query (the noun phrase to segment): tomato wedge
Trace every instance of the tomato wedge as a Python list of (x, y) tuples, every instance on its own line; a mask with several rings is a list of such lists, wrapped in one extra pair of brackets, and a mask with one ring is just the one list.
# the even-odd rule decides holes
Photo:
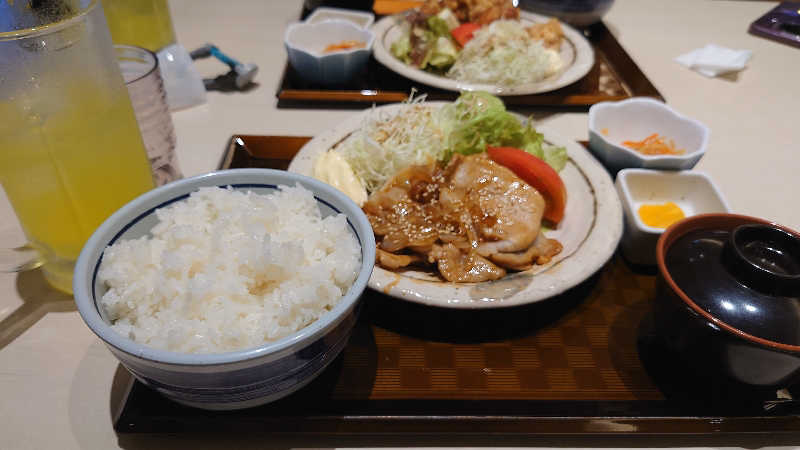
[(461, 25), (451, 30), (451, 34), (456, 41), (463, 47), (465, 46), (468, 41), (472, 39), (474, 32), (480, 28), (480, 25), (473, 23), (468, 22)]
[(556, 171), (544, 161), (520, 149), (511, 147), (487, 147), (487, 152), (490, 158), (495, 162), (506, 167), (542, 194), (546, 201), (545, 211), (543, 217), (554, 224), (558, 224), (563, 219), (567, 200), (567, 193), (564, 183)]

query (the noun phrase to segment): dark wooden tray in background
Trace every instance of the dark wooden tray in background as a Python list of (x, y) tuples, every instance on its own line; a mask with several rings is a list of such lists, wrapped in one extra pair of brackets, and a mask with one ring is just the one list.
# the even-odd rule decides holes
[[(640, 69), (604, 24), (601, 22), (581, 30), (595, 51), (596, 61), (590, 72), (582, 79), (568, 86), (551, 92), (529, 95), (502, 97), (507, 106), (539, 106), (585, 108), (602, 101), (616, 101), (635, 96), (646, 96), (664, 100), (660, 93)], [(420, 94), (427, 94), (429, 100), (456, 100), (458, 93), (428, 86), (406, 78), (390, 70), (371, 57), (365, 69), (353, 80), (342, 86), (328, 87), (311, 84), (303, 80), (287, 62), (277, 93), (278, 107), (308, 107), (315, 106), (336, 107), (362, 107), (370, 105), (405, 101), (413, 88)], [(305, 18), (310, 11), (304, 9), (300, 17)]]
[[(654, 274), (633, 268), (617, 256), (587, 281), (564, 294), (536, 304), (496, 310), (449, 310), (396, 300), (368, 288), (359, 321), (345, 350), (317, 380), (291, 396), (266, 406), (233, 412), (211, 412), (185, 407), (169, 401), (120, 370), (130, 388), (120, 401), (114, 423), (118, 432), (162, 433), (213, 431), (343, 434), (382, 433), (498, 433), (522, 435), (617, 435), (621, 434), (716, 435), (739, 433), (800, 433), (800, 407), (793, 401), (783, 401), (771, 396), (747, 396), (737, 387), (696, 375), (677, 357), (661, 348), (651, 334), (650, 308), (655, 289)], [(259, 167), (285, 169), (292, 157), (309, 138), (301, 137), (236, 135), (232, 137), (219, 168)]]

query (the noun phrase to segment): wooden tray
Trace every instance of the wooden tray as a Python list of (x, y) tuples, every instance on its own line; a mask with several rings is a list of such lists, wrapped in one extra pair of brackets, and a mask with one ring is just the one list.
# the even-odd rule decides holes
[[(240, 411), (214, 413), (181, 406), (160, 396), (119, 369), (115, 385), (127, 383), (128, 389), (120, 399), (114, 421), (117, 432), (255, 431), (345, 434), (374, 433), (472, 433), (617, 435), (621, 433), (668, 434), (774, 433), (800, 432), (800, 409), (795, 401), (778, 399), (774, 393), (745, 394), (743, 389), (694, 374), (677, 356), (667, 353), (653, 339), (649, 314), (656, 277), (615, 257), (600, 272), (569, 292), (540, 303), (505, 309), (472, 311), (435, 308), (394, 299), (369, 289), (365, 292), (362, 312), (351, 340), (339, 358), (313, 383), (292, 396), (266, 406)], [(309, 137), (233, 136), (219, 168), (258, 167), (285, 169), (291, 158)]]
[[(365, 433), (479, 433), (583, 435), (664, 434), (790, 433), (800, 431), (800, 408), (795, 400), (778, 399), (775, 392), (753, 392), (692, 373), (690, 368), (658, 345), (651, 332), (650, 310), (656, 277), (615, 257), (594, 276), (569, 292), (540, 303), (505, 309), (472, 311), (435, 308), (394, 299), (369, 289), (365, 292), (362, 312), (351, 340), (337, 360), (315, 381), (292, 396), (266, 406), (240, 411), (215, 413), (181, 406), (160, 396), (134, 379), (121, 367), (113, 385), (126, 387), (115, 406), (114, 426), (118, 432), (263, 431), (286, 433), (358, 434)], [(285, 169), (292, 157), (309, 138), (303, 137), (233, 135), (219, 168), (258, 167)]]
[[(555, 91), (540, 94), (503, 97), (504, 102), (510, 106), (549, 106), (585, 108), (602, 101), (614, 101), (636, 96), (647, 96), (664, 100), (660, 94), (602, 22), (581, 30), (595, 49), (596, 62), (590, 72), (582, 79), (573, 84)], [(367, 67), (356, 79), (344, 85), (335, 87), (325, 87), (307, 83), (287, 64), (277, 91), (278, 107), (340, 106), (363, 107), (367, 105), (400, 102), (406, 99), (413, 88), (419, 93), (426, 93), (430, 100), (455, 100), (459, 93), (431, 87), (406, 78), (390, 70), (371, 57)], [(310, 11), (304, 9), (301, 17), (305, 18)]]

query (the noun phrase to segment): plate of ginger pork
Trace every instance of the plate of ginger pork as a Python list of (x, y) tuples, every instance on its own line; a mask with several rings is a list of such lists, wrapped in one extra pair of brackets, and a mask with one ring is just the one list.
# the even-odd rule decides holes
[(578, 285), (604, 266), (615, 251), (623, 230), (622, 208), (608, 172), (583, 146), (506, 109), (500, 100), (488, 93), (463, 93), (456, 102), (427, 102), (419, 98), (404, 103), (373, 107), (314, 137), (297, 153), (288, 170), (320, 179), (343, 191), (366, 212), (375, 233), (377, 248), (376, 265), (369, 283), (370, 288), (399, 299), (446, 308), (499, 308), (527, 304), (550, 298)]

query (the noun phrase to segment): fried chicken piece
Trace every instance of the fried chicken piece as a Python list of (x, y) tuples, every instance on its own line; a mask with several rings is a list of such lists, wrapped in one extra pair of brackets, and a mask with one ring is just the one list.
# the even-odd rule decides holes
[(503, 19), (508, 19), (515, 20), (519, 18), (519, 10), (513, 4), (511, 0), (472, 0), (469, 10), (469, 21), (481, 25), (486, 25), (496, 20)]
[(461, 23), (470, 22), (485, 25), (499, 19), (519, 19), (519, 10), (513, 4), (512, 0), (427, 0), (419, 9), (423, 14), (430, 15), (438, 14), (442, 10), (446, 8), (451, 10)]
[(462, 23), (469, 20), (469, 2), (464, 0), (428, 0), (420, 6), (419, 11), (427, 15), (433, 15), (437, 14), (444, 9), (450, 9), (458, 19)]
[(545, 47), (551, 49), (558, 51), (560, 48), (564, 35), (560, 22), (556, 19), (552, 18), (548, 22), (536, 24), (528, 27), (527, 31), (530, 37), (535, 40), (541, 40)]

